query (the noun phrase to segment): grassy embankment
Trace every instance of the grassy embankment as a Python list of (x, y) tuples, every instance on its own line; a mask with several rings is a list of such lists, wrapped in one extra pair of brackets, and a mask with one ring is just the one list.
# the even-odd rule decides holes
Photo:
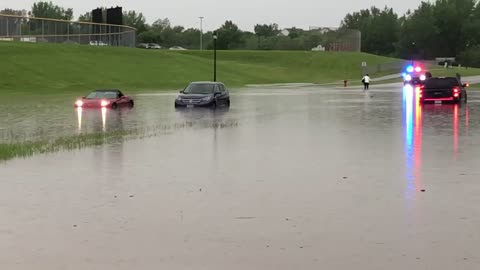
[[(114, 87), (124, 89), (128, 92), (137, 92), (180, 88), (192, 80), (212, 80), (212, 51), (160, 51), (124, 48), (112, 48), (85, 46), (0, 42), (0, 73), (3, 77), (0, 81), (0, 89), (3, 93), (22, 94), (81, 94), (96, 88)], [(233, 87), (238, 87), (251, 84), (290, 83), (324, 83), (360, 77), (360, 62), (365, 61), (372, 65), (400, 60), (360, 53), (299, 52), (269, 51), (218, 51), (218, 79)]]
[[(212, 51), (160, 51), (125, 48), (114, 48), (86, 46), (0, 42), (0, 72), (2, 76), (0, 82), (0, 91), (4, 94), (23, 94), (32, 95), (57, 94), (74, 95), (83, 94), (94, 88), (119, 88), (129, 92), (155, 91), (181, 88), (191, 81), (212, 79)], [(360, 73), (360, 62), (367, 61), (370, 66), (385, 63), (389, 63), (402, 60), (360, 53), (311, 52), (285, 51), (218, 51), (218, 80), (225, 82), (229, 87), (240, 87), (249, 84), (292, 83), (330, 83), (347, 79), (353, 82), (359, 81)], [(454, 75), (458, 71), (464, 76), (480, 74), (480, 69), (451, 69), (434, 71), (436, 76)], [(399, 73), (398, 69), (370, 75), (376, 77), (390, 73)]]

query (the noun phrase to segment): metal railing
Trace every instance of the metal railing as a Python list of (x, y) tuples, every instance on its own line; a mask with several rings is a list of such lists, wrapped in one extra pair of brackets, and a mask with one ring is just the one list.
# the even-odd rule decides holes
[(135, 47), (136, 43), (136, 29), (128, 26), (85, 22), (78, 22), (62, 20), (9, 15), (0, 14), (0, 41), (42, 42), (56, 43), (80, 44), (102, 46), (114, 46)]

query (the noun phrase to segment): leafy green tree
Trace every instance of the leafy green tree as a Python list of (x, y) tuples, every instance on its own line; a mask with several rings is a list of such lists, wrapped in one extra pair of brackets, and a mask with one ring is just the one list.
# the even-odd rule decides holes
[(395, 46), (399, 39), (400, 25), (398, 15), (391, 8), (385, 7), (383, 10), (373, 7), (368, 10), (363, 10), (349, 14), (345, 17), (341, 24), (341, 29), (356, 29), (361, 31), (362, 35), (362, 50), (366, 52), (386, 55), (393, 54), (396, 48)]
[(464, 32), (466, 36), (466, 46), (468, 47), (473, 44), (480, 44), (480, 30), (479, 32), (480, 26), (480, 3), (479, 1), (474, 9), (473, 8), (472, 14), (466, 23), (465, 27), (464, 28)]
[(139, 35), (144, 32), (148, 30), (148, 26), (146, 22), (146, 19), (142, 13), (138, 13), (135, 11), (125, 11), (124, 10), (123, 15), (124, 24), (128, 26), (133, 27), (137, 29), (137, 34)]
[(255, 34), (258, 36), (265, 37), (269, 37), (278, 35), (279, 31), (278, 24), (275, 23), (267, 25), (267, 24), (260, 25), (260, 24), (255, 25), (254, 30)]
[(371, 21), (370, 31), (367, 41), (367, 50), (375, 54), (384, 55), (391, 55), (395, 53), (395, 46), (399, 39), (399, 35), (400, 27), (398, 17), (396, 13), (394, 13), (393, 9), (385, 7), (385, 9), (376, 14), (374, 12)]
[(66, 9), (57, 5), (55, 5), (51, 2), (41, 1), (40, 2), (34, 3), (32, 7), (31, 13), (33, 17), (42, 18), (58, 19), (63, 20), (67, 20), (69, 21), (73, 19), (73, 9), (69, 8)]
[(169, 28), (171, 28), (171, 24), (169, 19), (167, 18), (163, 19), (159, 19), (154, 22), (151, 26), (151, 28), (152, 30), (157, 32), (160, 33), (166, 29)]
[(360, 10), (359, 12), (355, 12), (351, 14), (347, 14), (341, 23), (341, 29), (355, 29), (359, 30), (362, 34), (362, 38), (361, 42), (362, 50), (368, 52), (368, 48), (371, 46), (368, 44), (370, 32), (371, 21), (372, 13), (377, 12), (378, 9), (372, 7), (372, 11), (369, 9)]
[(178, 34), (179, 38), (179, 42), (180, 46), (190, 49), (197, 49), (199, 48), (200, 30), (198, 29), (191, 28), (184, 30)]
[(465, 49), (466, 45), (468, 24), (473, 12), (475, 5), (475, 0), (437, 0), (434, 9), (435, 25), (438, 30), (438, 36), (442, 42), (441, 53), (446, 56), (453, 56)]
[(159, 35), (153, 31), (152, 30), (148, 30), (143, 32), (138, 35), (138, 42), (141, 43), (159, 43)]
[(407, 14), (402, 20), (402, 26), (400, 32), (401, 39), (397, 45), (397, 52), (399, 56), (409, 59), (425, 59), (430, 58), (438, 54), (439, 50), (437, 45), (438, 39), (438, 30), (435, 24), (434, 4), (427, 2), (422, 2), (420, 6), (412, 13)]
[(91, 12), (87, 12), (79, 16), (78, 21), (83, 22), (92, 22), (92, 17)]
[(457, 61), (466, 67), (475, 67), (480, 68), (480, 45), (479, 45), (472, 47), (468, 48), (463, 52), (458, 55), (458, 57)]
[(288, 36), (293, 39), (296, 38), (301, 37), (299, 36), (303, 35), (304, 31), (303, 29), (295, 28), (297, 27), (293, 27), (286, 30), (290, 31), (289, 32)]
[(240, 47), (244, 44), (242, 44), (242, 32), (238, 27), (238, 26), (231, 21), (226, 21), (217, 31), (218, 38), (217, 43), (217, 48), (221, 50), (234, 49), (242, 48)]
[(20, 10), (8, 9), (8, 8), (0, 11), (0, 14), (8, 15), (23, 16), (27, 16), (27, 11), (25, 10)]

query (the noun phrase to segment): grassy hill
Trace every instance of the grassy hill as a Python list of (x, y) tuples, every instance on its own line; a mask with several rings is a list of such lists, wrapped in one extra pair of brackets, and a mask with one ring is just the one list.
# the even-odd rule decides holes
[[(116, 87), (130, 91), (174, 89), (182, 87), (190, 81), (201, 80), (211, 80), (213, 76), (213, 51), (159, 51), (128, 48), (111, 48), (86, 46), (0, 42), (0, 73), (2, 77), (0, 81), (0, 92), (41, 93), (82, 92), (95, 88)], [(320, 83), (360, 77), (360, 62), (365, 61), (372, 64), (396, 61), (390, 58), (358, 53), (298, 52), (266, 51), (218, 51), (218, 80), (235, 87), (251, 84), (305, 82)]]
[[(130, 92), (175, 89), (181, 88), (189, 82), (199, 80), (211, 80), (213, 71), (213, 51), (160, 51), (129, 48), (96, 47), (90, 46), (0, 42), (0, 92), (5, 93), (45, 94), (74, 93), (83, 93), (96, 88), (120, 88)], [(250, 84), (287, 83), (326, 83), (346, 79), (360, 79), (360, 63), (365, 60), (370, 65), (400, 61), (395, 59), (360, 53), (310, 52), (288, 51), (218, 51), (218, 80), (224, 82), (232, 88)]]

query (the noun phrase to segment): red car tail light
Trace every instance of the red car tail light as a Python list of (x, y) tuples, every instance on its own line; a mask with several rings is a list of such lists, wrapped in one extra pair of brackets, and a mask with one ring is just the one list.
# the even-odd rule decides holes
[(458, 87), (454, 87), (456, 88), (453, 88), (453, 95), (456, 99), (457, 98), (459, 97), (460, 89)]

